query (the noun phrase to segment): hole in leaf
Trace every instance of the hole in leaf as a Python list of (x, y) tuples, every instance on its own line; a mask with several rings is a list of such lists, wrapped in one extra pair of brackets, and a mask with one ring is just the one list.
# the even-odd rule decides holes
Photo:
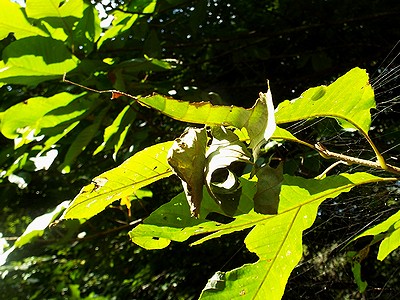
[(216, 183), (222, 183), (226, 181), (229, 175), (229, 171), (228, 170), (224, 168), (219, 168), (221, 169), (216, 169), (212, 174), (211, 178), (211, 182)]
[(207, 220), (214, 221), (219, 223), (226, 224), (233, 222), (235, 219), (235, 218), (223, 215), (219, 213), (215, 212), (210, 212), (206, 217)]

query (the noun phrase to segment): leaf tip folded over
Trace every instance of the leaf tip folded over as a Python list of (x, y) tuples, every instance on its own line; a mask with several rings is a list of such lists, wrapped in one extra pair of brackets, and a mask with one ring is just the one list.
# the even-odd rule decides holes
[(266, 126), (264, 132), (264, 137), (265, 141), (266, 141), (271, 138), (276, 128), (276, 125), (274, 113), (274, 107), (272, 98), (272, 94), (270, 89), (268, 86), (268, 90), (267, 93), (260, 93), (259, 95), (261, 100), (267, 107), (267, 112), (268, 116), (267, 117)]
[(262, 146), (269, 140), (273, 134), (276, 128), (274, 105), (273, 104), (271, 91), (268, 87), (268, 91), (265, 93), (259, 93), (259, 97), (256, 103), (253, 108), (252, 114), (248, 122), (245, 126), (248, 132), (251, 141), (250, 146), (253, 150), (253, 154), (255, 161)]

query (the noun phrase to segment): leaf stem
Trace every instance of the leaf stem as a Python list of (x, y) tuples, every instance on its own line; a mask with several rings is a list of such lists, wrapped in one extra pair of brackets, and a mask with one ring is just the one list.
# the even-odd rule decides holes
[[(357, 164), (365, 166), (376, 169), (381, 169), (397, 175), (400, 175), (400, 168), (385, 163), (382, 166), (382, 162), (381, 160), (380, 162), (378, 157), (378, 162), (375, 162), (367, 160), (349, 156), (329, 151), (320, 143), (316, 143), (314, 148), (318, 151), (321, 156), (327, 159), (336, 159), (342, 161), (347, 164), (349, 165), (353, 164)], [(383, 158), (380, 154), (380, 158), (381, 156), (383, 161), (384, 162)]]

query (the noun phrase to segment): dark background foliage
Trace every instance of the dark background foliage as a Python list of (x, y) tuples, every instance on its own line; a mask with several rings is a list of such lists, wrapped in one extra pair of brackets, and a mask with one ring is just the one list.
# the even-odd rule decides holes
[[(396, 164), (399, 153), (399, 107), (396, 89), (390, 90), (396, 83), (380, 86), (379, 75), (387, 65), (392, 71), (391, 79), (396, 77), (396, 61), (389, 66), (391, 59), (400, 52), (400, 47), (394, 48), (400, 37), (400, 3), (396, 1), (365, 1), (361, 0), (309, 1), (286, 0), (264, 1), (171, 1), (157, 1), (156, 12), (140, 19), (132, 29), (105, 43), (99, 50), (80, 54), (85, 64), (68, 75), (75, 81), (101, 89), (116, 87), (128, 92), (146, 95), (155, 91), (164, 94), (176, 90), (174, 97), (196, 101), (202, 100), (251, 107), (260, 91), (265, 91), (269, 80), (276, 105), (285, 99), (293, 99), (309, 87), (329, 83), (355, 66), (366, 68), (370, 72), (372, 85), (376, 82), (378, 109), (375, 113), (372, 136), (389, 161)], [(98, 296), (107, 299), (192, 299), (197, 297), (209, 278), (218, 270), (224, 271), (255, 261), (256, 257), (245, 249), (242, 240), (246, 233), (238, 233), (194, 247), (188, 247), (189, 243), (173, 244), (165, 250), (146, 251), (131, 243), (127, 235), (129, 221), (146, 217), (153, 210), (173, 197), (180, 189), (177, 179), (175, 184), (159, 182), (152, 186), (153, 197), (133, 203), (131, 217), (123, 207), (116, 205), (81, 226), (73, 222), (48, 230), (42, 239), (15, 252), (10, 258), (10, 263), (1, 269), (0, 291), (10, 299), (75, 299)], [(347, 241), (365, 226), (384, 219), (398, 209), (396, 194), (389, 187), (370, 186), (322, 204), (316, 223), (305, 235), (304, 258), (294, 271), (288, 284), (285, 299), (355, 299), (365, 297), (357, 292), (344, 247)], [(129, 145), (136, 145), (138, 150), (159, 141), (175, 139), (185, 126), (144, 108), (140, 108), (140, 116), (131, 128), (124, 146), (114, 162), (110, 151), (93, 157), (91, 153), (101, 142), (102, 133), (98, 134), (93, 144), (78, 158), (71, 173), (62, 175), (57, 169), (59, 160), (48, 171), (23, 170), (31, 182), (23, 191), (6, 180), (0, 183), (1, 207), (0, 229), (4, 237), (18, 237), (32, 219), (67, 199), (72, 199), (91, 178), (117, 165), (130, 156)], [(367, 146), (358, 135), (340, 132), (334, 122), (324, 120), (309, 128), (310, 123), (293, 124), (291, 128), (307, 141), (323, 140), (325, 144), (341, 152), (361, 157), (372, 158)], [(370, 285), (366, 293), (367, 299), (396, 299), (399, 295), (398, 277), (399, 251), (395, 252), (383, 262), (375, 261), (376, 249), (371, 249), (371, 255), (364, 263), (364, 276)], [(299, 146), (287, 144), (277, 149), (277, 155), (286, 161), (286, 172), (311, 177), (321, 172), (324, 166), (314, 154)], [(2, 86), (0, 111), (35, 95), (50, 95), (60, 89), (78, 92), (79, 88), (55, 80), (34, 86)], [(106, 69), (99, 61), (110, 57), (120, 62), (144, 55), (155, 58), (170, 58), (179, 61), (178, 68), (162, 72), (133, 71), (128, 68)], [(102, 5), (111, 12), (118, 10), (135, 12), (135, 1), (117, 1)], [(6, 149), (12, 148), (12, 141), (0, 136), (2, 165), (10, 164)], [(108, 122), (121, 110), (121, 103), (114, 102)], [(0, 51), (14, 39), (11, 35), (0, 42)], [(76, 240), (76, 232), (87, 232), (83, 240)], [(60, 143), (68, 146), (72, 137)], [(106, 72), (96, 75), (98, 69)]]

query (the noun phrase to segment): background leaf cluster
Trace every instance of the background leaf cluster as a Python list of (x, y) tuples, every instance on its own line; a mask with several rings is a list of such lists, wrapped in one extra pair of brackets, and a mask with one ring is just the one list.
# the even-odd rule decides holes
[[(97, 9), (103, 8), (115, 18), (109, 28), (102, 27), (95, 5), (80, 1), (27, 0), (25, 7), (2, 0), (0, 15), (0, 76), (2, 100), (0, 104), (1, 149), (0, 154), (2, 208), (1, 231), (4, 237), (19, 237), (36, 217), (53, 210), (64, 200), (73, 198), (83, 186), (90, 185), (96, 190), (98, 183), (93, 178), (115, 167), (145, 147), (176, 138), (185, 126), (123, 97), (110, 101), (107, 94), (83, 93), (81, 89), (61, 82), (62, 75), (67, 71), (69, 79), (97, 89), (119, 89), (137, 96), (145, 96), (155, 92), (191, 101), (210, 100), (214, 103), (250, 107), (261, 91), (266, 91), (266, 78), (270, 79), (275, 103), (297, 97), (309, 87), (331, 82), (356, 65), (374, 71), (400, 37), (397, 23), (399, 12), (397, 1), (373, 1), (369, 3), (349, 1), (318, 3), (307, 1), (274, 1), (267, 3), (252, 1), (142, 1), (97, 3)], [(148, 217), (158, 207), (167, 202), (179, 192), (179, 182), (172, 179), (168, 183), (161, 181), (152, 185), (153, 199), (142, 200), (144, 193), (132, 198), (131, 207), (114, 202), (112, 208), (82, 224), (75, 221), (45, 231), (34, 245), (26, 245), (9, 257), (11, 264), (2, 268), (2, 288), (12, 297), (90, 297), (94, 296), (185, 299), (197, 297), (209, 278), (218, 270), (227, 271), (256, 261), (256, 257), (241, 245), (247, 230), (191, 248), (170, 244), (167, 251), (146, 252), (131, 243), (126, 234), (132, 227), (131, 222)], [(316, 213), (315, 228), (307, 230), (303, 238), (304, 258), (294, 271), (284, 297), (296, 299), (302, 295), (358, 298), (349, 266), (337, 249), (367, 224), (384, 220), (395, 212), (397, 186), (373, 187), (375, 196), (371, 196), (371, 188), (322, 204)], [(374, 126), (370, 134), (391, 163), (398, 154), (398, 133), (396, 89), (386, 93), (390, 84), (371, 75), (371, 82), (376, 89), (378, 114), (373, 115)], [(339, 131), (335, 122), (324, 120), (312, 127), (292, 127), (296, 137), (309, 141), (321, 140), (331, 149), (368, 159), (372, 157), (367, 144), (352, 133)], [(366, 292), (373, 296), (398, 294), (395, 264), (399, 256), (394, 252), (380, 264), (373, 259), (379, 244), (361, 239), (360, 250), (370, 244), (370, 255), (361, 260), (363, 277), (370, 284)], [(284, 171), (288, 176), (301, 175), (310, 178), (320, 173), (325, 165), (316, 154), (296, 145), (286, 144), (277, 150), (286, 159)], [(394, 220), (393, 229), (377, 228), (387, 238), (396, 233)], [(51, 165), (41, 164), (47, 156), (54, 158)], [(226, 276), (228, 284), (235, 275), (234, 271)]]

